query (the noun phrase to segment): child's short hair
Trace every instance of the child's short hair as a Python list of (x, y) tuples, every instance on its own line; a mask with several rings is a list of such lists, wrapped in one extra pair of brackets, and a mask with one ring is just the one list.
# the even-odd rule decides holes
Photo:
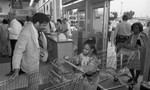
[(88, 39), (90, 40), (86, 40), (83, 44), (83, 46), (87, 44), (89, 45), (92, 50), (93, 48), (93, 52), (92, 53), (96, 55), (97, 53), (95, 46), (96, 42), (96, 38), (95, 37), (91, 37), (91, 38)]

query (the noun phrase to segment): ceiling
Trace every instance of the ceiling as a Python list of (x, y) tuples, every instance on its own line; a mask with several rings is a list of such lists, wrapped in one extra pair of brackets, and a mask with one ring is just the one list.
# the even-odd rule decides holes
[[(30, 0), (22, 0), (25, 2), (30, 2)], [(38, 2), (40, 0), (34, 0), (34, 2)]]
[[(24, 2), (30, 2), (30, 0), (21, 0)], [(40, 0), (35, 0), (33, 1), (38, 2)], [(1, 1), (6, 1), (6, 0), (0, 0)], [(8, 0), (7, 1), (11, 1), (12, 0)]]

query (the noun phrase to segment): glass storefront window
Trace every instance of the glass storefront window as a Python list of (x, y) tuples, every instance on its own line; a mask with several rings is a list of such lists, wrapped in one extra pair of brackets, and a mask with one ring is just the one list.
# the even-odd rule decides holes
[(95, 33), (100, 32), (102, 32), (103, 24), (103, 8), (95, 8), (97, 9), (93, 9), (93, 29)]
[(78, 21), (79, 27), (81, 30), (85, 30), (85, 11), (79, 11), (78, 14)]

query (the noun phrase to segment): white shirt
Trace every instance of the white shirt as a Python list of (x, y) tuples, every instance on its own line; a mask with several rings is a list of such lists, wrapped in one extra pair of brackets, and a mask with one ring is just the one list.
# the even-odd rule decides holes
[(13, 19), (10, 23), (10, 28), (8, 28), (9, 32), (9, 39), (13, 39), (17, 40), (19, 36), (21, 29), (22, 31), (22, 26), (20, 22), (15, 19)]
[(118, 33), (120, 35), (129, 36), (131, 33), (131, 27), (130, 23), (126, 22), (128, 21), (124, 21), (120, 23), (116, 26), (115, 34), (114, 32), (114, 39)]
[(63, 24), (63, 31), (68, 30), (66, 33), (67, 37), (71, 37), (72, 35), (71, 31), (71, 27), (69, 23), (70, 22), (65, 22), (67, 23)]

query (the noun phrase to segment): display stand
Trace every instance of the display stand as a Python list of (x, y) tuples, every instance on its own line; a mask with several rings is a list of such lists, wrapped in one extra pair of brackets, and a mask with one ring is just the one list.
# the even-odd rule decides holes
[(63, 58), (61, 57), (67, 56), (72, 57), (73, 55), (73, 41), (70, 39), (62, 40), (60, 41), (52, 37), (47, 37), (48, 45), (48, 51), (49, 55), (48, 58), (48, 62), (52, 62), (54, 60), (58, 58)]

